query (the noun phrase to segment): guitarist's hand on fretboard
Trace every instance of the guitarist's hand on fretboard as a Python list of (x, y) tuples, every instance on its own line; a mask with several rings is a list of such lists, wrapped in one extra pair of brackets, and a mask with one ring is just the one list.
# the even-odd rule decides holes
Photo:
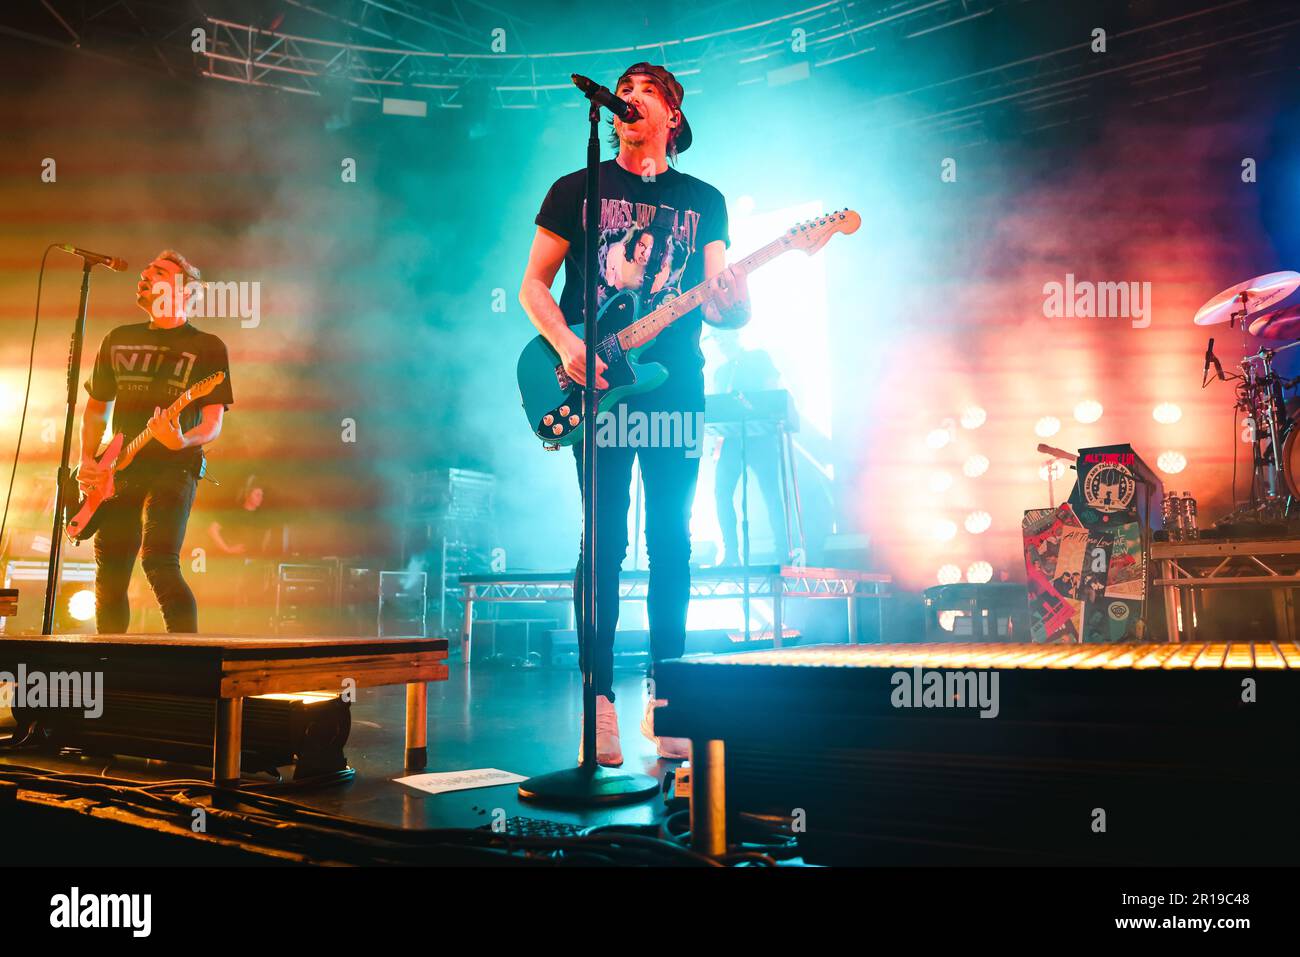
[(156, 407), (155, 412), (148, 422), (148, 429), (153, 438), (169, 450), (180, 451), (188, 446), (179, 424), (179, 415), (171, 415), (160, 407)]

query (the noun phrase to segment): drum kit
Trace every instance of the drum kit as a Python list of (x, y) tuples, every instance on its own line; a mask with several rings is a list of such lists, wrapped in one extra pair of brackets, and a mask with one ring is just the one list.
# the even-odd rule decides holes
[(1225, 289), (1202, 306), (1193, 319), (1197, 325), (1227, 324), (1269, 344), (1241, 360), (1241, 374), (1225, 374), (1213, 348), (1213, 337), (1207, 350), (1203, 386), (1208, 384), (1212, 365), (1219, 380), (1235, 382), (1236, 408), (1246, 415), (1243, 436), (1254, 444), (1251, 501), (1224, 521), (1252, 518), (1260, 520), (1284, 520), (1297, 517), (1292, 514), (1292, 502), (1300, 499), (1300, 402), (1293, 400), (1289, 407), (1284, 393), (1300, 383), (1300, 377), (1286, 379), (1274, 370), (1274, 359), (1279, 353), (1300, 346), (1300, 305), (1277, 306), (1300, 287), (1300, 272), (1282, 271), (1259, 276)]

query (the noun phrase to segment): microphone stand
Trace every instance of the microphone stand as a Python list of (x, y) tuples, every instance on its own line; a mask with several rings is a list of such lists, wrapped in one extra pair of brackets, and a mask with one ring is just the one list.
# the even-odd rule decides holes
[[(742, 476), (741, 483), (742, 580), (742, 603), (744, 622), (744, 646), (748, 648), (751, 637), (750, 606), (750, 538), (749, 525), (748, 492), (747, 436), (748, 428), (747, 411), (753, 408), (742, 392), (735, 392), (741, 411), (741, 434), (740, 439)], [(781, 635), (774, 635), (774, 647), (779, 647)]]
[(605, 806), (643, 801), (659, 792), (659, 783), (650, 776), (599, 766), (596, 745), (596, 694), (594, 675), (595, 632), (597, 623), (596, 580), (597, 465), (596, 420), (600, 390), (596, 388), (598, 332), (596, 302), (600, 143), (599, 138), (600, 103), (589, 94), (589, 134), (587, 151), (584, 254), (584, 339), (586, 350), (586, 383), (583, 388), (583, 499), (584, 509), (581, 580), (582, 600), (577, 620), (578, 637), (582, 647), (583, 721), (583, 764), (537, 776), (520, 783), (518, 793), (521, 800), (579, 807)]
[(65, 488), (70, 478), (70, 450), (77, 400), (77, 394), (86, 319), (91, 271), (96, 263), (83, 255), (83, 272), (79, 306), (71, 339), (67, 371), (67, 405), (60, 463), (57, 474), (53, 521), (50, 539), (50, 549), (41, 635), (52, 635), (60, 574), (61, 551), (65, 501)]

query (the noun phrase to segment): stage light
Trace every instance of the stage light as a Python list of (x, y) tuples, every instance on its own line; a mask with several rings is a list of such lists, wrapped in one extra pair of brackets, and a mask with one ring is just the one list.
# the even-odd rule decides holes
[[(1061, 478), (1065, 473), (1066, 469), (1064, 463), (1058, 459), (1050, 463), (1051, 479), (1055, 481)], [(1049, 465), (1045, 464), (1039, 467), (1039, 475), (1041, 480), (1047, 481), (1049, 477)]]
[(940, 541), (948, 541), (955, 537), (957, 531), (957, 527), (955, 523), (946, 519), (936, 519), (931, 528), (931, 532), (934, 538)]
[(966, 429), (971, 430), (976, 429), (983, 425), (987, 418), (986, 410), (978, 406), (972, 405), (963, 410), (961, 417), (961, 425)]
[(1185, 468), (1187, 464), (1187, 459), (1181, 452), (1173, 451), (1166, 451), (1159, 454), (1157, 461), (1157, 465), (1160, 470), (1167, 474), (1176, 474), (1182, 472)]
[(96, 609), (95, 596), (93, 590), (83, 589), (71, 595), (68, 601), (68, 614), (77, 621), (88, 621), (94, 618)]
[(952, 487), (954, 481), (952, 476), (949, 472), (943, 471), (937, 471), (930, 473), (928, 479), (928, 484), (929, 490), (933, 493), (938, 494), (946, 491)]
[(983, 455), (977, 454), (969, 457), (964, 463), (962, 468), (964, 475), (971, 478), (975, 478), (981, 476), (988, 470), (990, 463), (988, 458)]
[(947, 429), (940, 428), (930, 431), (926, 438), (926, 444), (932, 449), (941, 449), (948, 445), (952, 437), (950, 433)]
[(940, 627), (944, 630), (950, 632), (954, 631), (956, 620), (961, 617), (967, 617), (967, 612), (960, 610), (944, 610), (938, 612), (938, 622)]
[(990, 581), (993, 575), (993, 567), (988, 561), (978, 561), (971, 564), (967, 570), (967, 581), (973, 583), (986, 583)]
[(1051, 416), (1047, 416), (1039, 419), (1034, 428), (1035, 434), (1041, 438), (1048, 438), (1056, 434), (1061, 429), (1061, 423), (1059, 419)]
[(1100, 402), (1093, 400), (1086, 400), (1076, 405), (1074, 411), (1074, 416), (1079, 423), (1089, 424), (1094, 423), (1099, 420), (1103, 413), (1103, 408)]
[(1182, 414), (1182, 410), (1177, 404), (1170, 402), (1164, 402), (1155, 406), (1153, 410), (1153, 418), (1158, 422), (1162, 424), (1173, 424), (1181, 420)]
[(967, 531), (972, 534), (980, 534), (987, 530), (991, 525), (991, 515), (985, 511), (976, 511), (967, 515), (964, 522), (964, 525)]
[(752, 196), (748, 195), (742, 195), (735, 201), (735, 208), (739, 216), (746, 216), (751, 215), (756, 207), (756, 202)]
[(954, 584), (960, 582), (962, 575), (961, 570), (956, 564), (945, 564), (938, 570), (937, 577), (939, 583), (945, 585)]

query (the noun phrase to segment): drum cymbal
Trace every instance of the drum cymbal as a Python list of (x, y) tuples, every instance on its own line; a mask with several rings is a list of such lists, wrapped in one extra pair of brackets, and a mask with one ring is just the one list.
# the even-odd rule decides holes
[(1274, 310), (1261, 314), (1252, 321), (1249, 327), (1250, 334), (1261, 338), (1275, 340), (1289, 340), (1300, 339), (1300, 304)]
[[(1243, 311), (1248, 315), (1256, 314), (1300, 288), (1300, 273), (1292, 271), (1280, 271), (1253, 278), (1224, 290), (1206, 303), (1198, 310), (1193, 321), (1198, 325), (1212, 325), (1230, 321), (1234, 315)], [(1241, 297), (1244, 292), (1246, 299), (1244, 306)]]

